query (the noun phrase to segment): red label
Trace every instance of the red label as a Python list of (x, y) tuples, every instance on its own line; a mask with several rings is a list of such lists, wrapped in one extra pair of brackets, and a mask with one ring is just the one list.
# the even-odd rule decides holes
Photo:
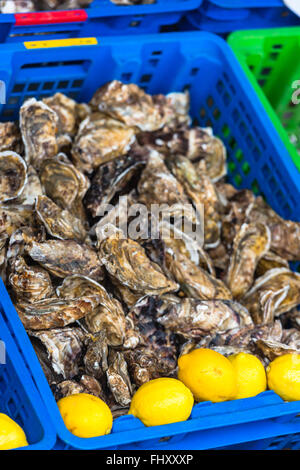
[(88, 16), (85, 10), (71, 10), (69, 11), (57, 11), (49, 12), (27, 13), (23, 13), (15, 14), (15, 26), (45, 25), (48, 24), (69, 23), (74, 22), (84, 22), (87, 20)]

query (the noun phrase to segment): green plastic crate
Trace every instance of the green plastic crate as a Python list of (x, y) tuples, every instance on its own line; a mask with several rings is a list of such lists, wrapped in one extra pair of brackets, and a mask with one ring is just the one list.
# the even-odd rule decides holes
[[(282, 28), (247, 31), (240, 31), (232, 33), (228, 39), (228, 43), (232, 48), (250, 81), (255, 89), (271, 120), (286, 146), (296, 166), (300, 172), (300, 104), (294, 104), (292, 100), (293, 94), (298, 93), (297, 97), (300, 102), (300, 87), (294, 88), (296, 80), (300, 82), (300, 27), (292, 27), (288, 28)], [(297, 140), (292, 144), (291, 140), (292, 136), (298, 136)]]

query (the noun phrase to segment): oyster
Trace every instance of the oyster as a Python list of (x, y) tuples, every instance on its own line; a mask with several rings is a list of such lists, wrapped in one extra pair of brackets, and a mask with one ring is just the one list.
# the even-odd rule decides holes
[(296, 261), (300, 260), (300, 222), (295, 222), (283, 219), (271, 209), (261, 197), (257, 197), (254, 204), (249, 207), (247, 213), (247, 219), (251, 221), (255, 220), (264, 224), (268, 225), (271, 232), (271, 250), (279, 256), (291, 261)]
[(127, 153), (135, 139), (135, 134), (134, 129), (124, 126), (121, 122), (105, 116), (99, 113), (92, 113), (81, 123), (75, 140), (72, 149), (72, 157), (78, 168), (85, 172), (90, 173), (100, 165), (108, 162)]
[(49, 298), (33, 302), (35, 303), (27, 303), (21, 300), (16, 303), (15, 307), (23, 324), (26, 329), (37, 330), (44, 330), (52, 328), (64, 327), (84, 317), (94, 309), (94, 303), (90, 297), (81, 297), (76, 299), (65, 299)]
[(257, 265), (260, 259), (269, 251), (271, 239), (270, 231), (267, 226), (257, 223), (250, 224), (243, 224), (240, 230), (237, 234), (234, 240), (233, 249), (227, 275), (227, 283), (235, 299), (240, 299), (247, 292), (253, 283), (254, 276)]
[(201, 268), (194, 263), (184, 250), (185, 246), (180, 239), (176, 240), (172, 238), (165, 238), (163, 233), (162, 236), (165, 246), (164, 263), (171, 276), (179, 283), (181, 288), (187, 295), (196, 299), (231, 299), (232, 297), (231, 293), (224, 283)]
[(49, 240), (44, 242), (40, 243), (34, 241), (27, 246), (26, 250), (32, 259), (40, 264), (48, 270), (51, 274), (62, 278), (75, 273), (90, 277), (97, 281), (103, 279), (103, 270), (99, 259), (96, 252), (90, 247), (86, 245), (78, 243), (72, 240)]
[(146, 256), (145, 251), (136, 241), (124, 238), (119, 232), (100, 242), (99, 255), (101, 261), (110, 275), (124, 285), (134, 292), (144, 294), (162, 294), (166, 292), (175, 291), (178, 289), (177, 284), (165, 277), (159, 266), (154, 263)]
[(57, 401), (65, 397), (76, 394), (82, 393), (86, 393), (86, 390), (83, 384), (78, 383), (74, 380), (65, 380), (57, 384), (53, 384), (51, 388), (56, 400)]
[(94, 175), (91, 181), (91, 185), (85, 197), (85, 205), (91, 212), (94, 217), (104, 215), (106, 205), (110, 203), (116, 193), (122, 191), (130, 181), (145, 164), (144, 161), (137, 159), (129, 154), (125, 157), (115, 159), (110, 162), (100, 166)]
[(54, 158), (46, 160), (44, 161), (40, 171), (40, 178), (44, 188), (46, 195), (62, 208), (70, 211), (74, 216), (85, 220), (85, 213), (82, 204), (82, 200), (90, 184), (88, 178), (73, 165), (64, 154), (61, 153)]
[(157, 314), (158, 315), (157, 322), (177, 334), (190, 338), (195, 338), (200, 337), (206, 334), (220, 333), (224, 333), (230, 330), (238, 329), (242, 326), (250, 326), (253, 324), (250, 316), (247, 310), (237, 302), (225, 300), (198, 300), (191, 298), (177, 299), (166, 296), (162, 297), (163, 303), (159, 308)]
[(123, 123), (130, 128), (136, 127), (143, 131), (154, 131), (160, 128), (164, 125), (164, 119), (160, 112), (159, 108), (155, 103), (153, 97), (145, 93), (141, 88), (134, 84), (124, 84), (116, 80), (114, 80), (101, 87), (94, 95), (90, 103), (92, 108), (117, 120)]
[(178, 181), (180, 181), (183, 186), (186, 193), (193, 202), (199, 213), (201, 213), (201, 208), (203, 208), (204, 238), (206, 248), (214, 248), (220, 243), (220, 229), (221, 225), (220, 210), (220, 201), (216, 190), (207, 173), (205, 163), (206, 162), (202, 161), (197, 174), (191, 162), (186, 157), (176, 157), (172, 163), (172, 170)]
[(23, 152), (23, 145), (21, 136), (20, 131), (16, 123), (12, 122), (0, 122), (0, 152), (7, 151), (12, 151), (22, 155)]
[(66, 209), (63, 210), (58, 206), (49, 198), (46, 196), (38, 196), (36, 200), (35, 210), (37, 215), (45, 227), (48, 233), (55, 238), (63, 240), (70, 240), (85, 241), (87, 234), (82, 222), (73, 215)]
[(34, 226), (35, 222), (35, 217), (34, 212), (32, 206), (28, 205), (16, 205), (12, 204), (6, 205), (4, 204), (0, 205), (0, 234), (6, 234), (10, 236), (18, 229), (23, 226)]
[(271, 251), (268, 251), (259, 261), (256, 269), (255, 276), (258, 277), (262, 276), (268, 271), (272, 269), (279, 268), (289, 268), (289, 264), (287, 260), (277, 255)]
[(26, 183), (27, 179), (27, 167), (24, 161), (21, 156), (14, 152), (10, 151), (0, 152), (0, 203), (14, 199), (18, 197), (22, 192)]
[(76, 275), (72, 275), (65, 278), (62, 285), (56, 289), (59, 297), (68, 299), (84, 296), (93, 298), (95, 303), (95, 308), (85, 318), (85, 323), (91, 333), (105, 332), (107, 343), (112, 346), (119, 346), (123, 344), (125, 334), (126, 324), (125, 315), (122, 306), (119, 301), (114, 298), (107, 292), (103, 286), (85, 276)]
[(24, 205), (34, 205), (37, 196), (43, 196), (43, 189), (38, 175), (34, 167), (30, 165), (27, 169), (27, 179), (26, 183), (22, 192), (18, 198), (15, 202)]
[(285, 268), (276, 268), (266, 272), (266, 274), (257, 279), (252, 287), (243, 298), (242, 301), (251, 314), (253, 319), (256, 324), (263, 323), (267, 323), (273, 320), (275, 316), (278, 316), (292, 309), (300, 303), (300, 274), (294, 273)]
[(30, 12), (35, 11), (35, 5), (34, 0), (1, 0), (0, 3), (0, 12), (3, 14), (12, 14), (17, 13)]
[(18, 256), (15, 261), (14, 266), (14, 272), (10, 274), (9, 281), (15, 293), (19, 299), (31, 303), (45, 299), (53, 295), (53, 286), (48, 272), (42, 268), (34, 266), (31, 267), (27, 265), (24, 259), (20, 256)]
[(44, 103), (33, 98), (31, 98), (24, 103), (20, 109), (20, 127), (25, 150), (25, 159), (28, 164), (32, 164), (38, 170), (45, 159), (53, 157), (57, 154), (58, 148), (56, 137), (58, 122), (58, 117), (55, 111), (54, 111)]
[(151, 151), (149, 159), (146, 167), (142, 173), (138, 185), (139, 201), (150, 208), (151, 204), (165, 204), (174, 205), (178, 203), (181, 204), (188, 204), (188, 199), (182, 186), (167, 168), (161, 156), (155, 151)]
[(77, 118), (76, 114), (77, 104), (74, 100), (61, 93), (56, 93), (55, 95), (43, 99), (43, 102), (57, 114), (58, 118), (57, 128), (58, 130), (58, 138), (65, 135), (72, 136), (76, 133)]
[(108, 347), (105, 334), (104, 332), (100, 332), (99, 336), (94, 339), (91, 339), (87, 346), (87, 350), (84, 357), (84, 363), (86, 372), (90, 375), (94, 377), (99, 380), (103, 378), (105, 373), (108, 368)]
[(41, 342), (46, 350), (50, 364), (55, 373), (62, 377), (64, 379), (71, 379), (77, 375), (79, 371), (79, 367), (83, 352), (84, 342), (85, 339), (83, 331), (79, 328), (59, 328), (43, 331), (44, 330), (36, 331), (29, 331), (28, 333), (30, 337)]
[(131, 401), (132, 391), (131, 381), (130, 380), (127, 367), (127, 364), (122, 353), (117, 351), (111, 351), (110, 356), (110, 361), (109, 366), (106, 372), (107, 378), (108, 386), (111, 391), (114, 398), (117, 403), (125, 407), (129, 405)]

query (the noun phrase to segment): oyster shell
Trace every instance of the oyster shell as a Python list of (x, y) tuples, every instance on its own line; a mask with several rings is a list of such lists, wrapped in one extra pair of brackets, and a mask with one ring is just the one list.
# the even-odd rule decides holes
[(35, 11), (35, 5), (34, 0), (1, 0), (0, 3), (0, 12), (3, 14), (11, 14), (16, 13), (31, 12)]
[(149, 207), (153, 204), (163, 204), (174, 205), (178, 203), (181, 204), (188, 204), (189, 202), (182, 186), (167, 168), (161, 156), (155, 151), (151, 151), (146, 168), (142, 172), (138, 185), (139, 201)]
[(111, 161), (127, 153), (135, 139), (135, 133), (133, 128), (125, 127), (121, 122), (108, 117), (100, 113), (92, 113), (81, 123), (72, 148), (72, 156), (74, 161), (79, 169), (85, 172), (90, 173), (100, 165)]
[(71, 379), (77, 375), (79, 371), (79, 367), (82, 356), (84, 344), (84, 332), (79, 328), (59, 328), (43, 331), (44, 330), (36, 331), (29, 331), (28, 333), (30, 337), (40, 341), (46, 349), (49, 361), (54, 372), (65, 379)]
[(126, 186), (134, 175), (145, 165), (144, 161), (140, 160), (129, 154), (126, 157), (118, 158), (110, 162), (100, 166), (94, 175), (91, 181), (91, 185), (85, 197), (85, 205), (91, 212), (94, 217), (99, 216), (103, 216), (106, 205), (110, 203), (116, 193), (122, 191)]
[(103, 279), (103, 270), (99, 259), (96, 252), (93, 249), (86, 245), (78, 243), (72, 240), (50, 240), (40, 243), (34, 241), (27, 246), (26, 250), (32, 259), (40, 264), (48, 270), (53, 275), (63, 278), (72, 274), (79, 274), (90, 277), (97, 281)]
[(129, 405), (131, 401), (132, 391), (131, 381), (130, 380), (127, 367), (127, 364), (122, 353), (117, 351), (111, 351), (110, 356), (109, 366), (106, 372), (108, 386), (116, 402), (121, 405), (125, 407)]
[(247, 214), (247, 219), (251, 221), (255, 220), (264, 224), (268, 225), (271, 232), (271, 250), (279, 256), (289, 261), (296, 261), (300, 260), (300, 222), (295, 222), (283, 219), (271, 209), (261, 197), (257, 197), (254, 204), (250, 205)]
[(57, 127), (58, 131), (58, 135), (67, 135), (72, 136), (75, 134), (77, 125), (77, 115), (76, 117), (77, 104), (74, 100), (61, 93), (57, 93), (50, 97), (44, 98), (42, 101), (57, 114), (58, 118)]
[(84, 363), (86, 372), (90, 375), (94, 377), (99, 380), (103, 378), (105, 373), (108, 368), (108, 347), (106, 337), (104, 332), (100, 332), (100, 333), (95, 339), (91, 339), (87, 346), (87, 350), (84, 357)]
[(240, 230), (237, 234), (234, 240), (233, 249), (227, 275), (227, 283), (235, 299), (240, 299), (247, 292), (253, 283), (255, 271), (259, 260), (269, 251), (271, 240), (271, 233), (267, 226), (257, 223), (250, 224), (243, 224)]
[(44, 103), (33, 98), (26, 100), (20, 109), (20, 127), (25, 150), (25, 159), (28, 164), (32, 164), (38, 170), (45, 159), (55, 157), (58, 151), (58, 147), (56, 137), (58, 122), (58, 117), (55, 111), (54, 111)]
[(23, 301), (18, 301), (15, 306), (19, 316), (25, 328), (33, 330), (44, 330), (52, 328), (64, 327), (84, 317), (93, 310), (94, 306), (92, 299), (89, 297), (82, 297), (75, 299), (65, 299), (49, 298), (33, 302), (35, 303), (27, 303)]
[(35, 209), (36, 213), (40, 220), (44, 225), (48, 233), (55, 238), (62, 240), (75, 240), (81, 242), (85, 241), (87, 237), (86, 231), (82, 222), (73, 215), (66, 209), (63, 210), (50, 199), (46, 196), (38, 196), (36, 200)]
[(279, 268), (289, 268), (289, 264), (287, 260), (277, 255), (271, 251), (268, 251), (259, 261), (256, 269), (255, 276), (258, 277), (262, 276), (268, 271), (272, 269)]
[(20, 256), (18, 256), (15, 261), (14, 266), (14, 272), (10, 274), (9, 281), (14, 290), (14, 292), (20, 300), (22, 299), (30, 303), (42, 300), (53, 295), (53, 286), (48, 272), (42, 268), (34, 266), (31, 267), (27, 265), (24, 259)]
[(17, 198), (22, 192), (27, 181), (27, 167), (24, 161), (21, 156), (14, 152), (10, 151), (0, 152), (0, 203), (8, 201)]
[(157, 313), (158, 317), (157, 322), (177, 334), (190, 338), (195, 338), (200, 337), (208, 333), (224, 333), (230, 330), (241, 328), (241, 326), (252, 326), (252, 320), (247, 310), (237, 302), (225, 300), (198, 300), (191, 298), (177, 299), (168, 297), (162, 297), (163, 302)]
[(6, 205), (4, 204), (0, 205), (0, 234), (6, 234), (10, 236), (18, 229), (23, 226), (35, 226), (35, 216), (34, 211), (31, 205), (16, 205), (12, 204)]
[(38, 174), (33, 166), (29, 165), (27, 169), (27, 179), (26, 183), (22, 192), (18, 198), (15, 202), (25, 205), (34, 205), (37, 196), (43, 196), (43, 190)]
[(124, 312), (122, 306), (119, 301), (114, 298), (107, 292), (103, 286), (85, 276), (73, 275), (65, 278), (62, 285), (57, 288), (57, 294), (63, 298), (72, 298), (84, 296), (93, 298), (95, 303), (95, 308), (85, 318), (85, 323), (91, 333), (105, 332), (107, 344), (114, 346), (118, 346), (122, 345), (125, 337), (126, 321)]
[(82, 200), (86, 193), (90, 184), (88, 178), (73, 165), (64, 154), (61, 153), (54, 158), (45, 160), (40, 171), (40, 178), (44, 188), (46, 195), (62, 208), (68, 210), (76, 217), (85, 220), (85, 213), (82, 204)]
[(101, 242), (99, 250), (99, 256), (108, 273), (114, 278), (134, 292), (144, 294), (162, 294), (166, 292), (175, 291), (178, 289), (177, 284), (165, 277), (158, 265), (154, 263), (146, 256), (145, 251), (137, 242), (122, 237), (119, 232)]
[[(20, 131), (16, 123), (12, 122), (0, 122), (0, 152), (7, 151), (12, 151), (22, 155), (23, 152), (23, 145), (21, 136)], [(1, 10), (1, 5), (0, 8)]]
[(143, 131), (154, 131), (160, 128), (164, 125), (164, 119), (160, 112), (159, 108), (155, 103), (153, 97), (145, 93), (141, 88), (134, 84), (124, 84), (116, 80), (113, 80), (100, 88), (94, 95), (90, 103), (92, 108), (111, 117), (123, 123), (130, 128), (136, 127)]
[(242, 299), (243, 303), (249, 311), (253, 319), (256, 324), (262, 323), (266, 323), (273, 320), (275, 316), (278, 316), (292, 309), (300, 303), (300, 274), (295, 273), (285, 268), (276, 268), (266, 272), (266, 274), (256, 280), (253, 286)]

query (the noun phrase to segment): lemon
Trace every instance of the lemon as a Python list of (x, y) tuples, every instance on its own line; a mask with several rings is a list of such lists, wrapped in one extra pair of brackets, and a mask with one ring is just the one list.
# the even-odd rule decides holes
[(255, 356), (247, 353), (242, 352), (240, 353), (234, 354), (228, 357), (236, 372), (237, 378), (237, 393), (234, 399), (238, 399), (256, 396), (260, 393), (266, 390), (267, 382), (266, 377), (266, 373), (263, 365), (259, 359)]
[(113, 421), (112, 415), (110, 410), (106, 403), (99, 398), (89, 394), (83, 393), (79, 393), (60, 399), (57, 403), (59, 409), (65, 424), (69, 431), (78, 437), (87, 438), (94, 437), (102, 435), (109, 434), (111, 430)]
[(202, 349), (196, 349), (191, 352), (180, 357), (178, 361), (178, 377), (192, 392), (197, 401), (206, 401), (219, 402), (233, 399), (237, 392), (237, 387), (236, 374), (234, 368), (229, 360), (218, 352), (208, 349), (200, 348)]
[(133, 396), (130, 408), (129, 413), (140, 419), (146, 426), (153, 426), (179, 422), (188, 419), (191, 413), (194, 401), (192, 393), (183, 383), (176, 379), (170, 378), (159, 378), (150, 381), (142, 385)]
[(278, 357), (268, 365), (267, 370), (268, 387), (280, 396), (284, 401), (293, 401), (300, 400), (300, 354), (294, 354), (290, 353)]
[(28, 444), (25, 433), (19, 425), (8, 416), (4, 414), (0, 413), (0, 450), (7, 450), (22, 447), (28, 446)]

